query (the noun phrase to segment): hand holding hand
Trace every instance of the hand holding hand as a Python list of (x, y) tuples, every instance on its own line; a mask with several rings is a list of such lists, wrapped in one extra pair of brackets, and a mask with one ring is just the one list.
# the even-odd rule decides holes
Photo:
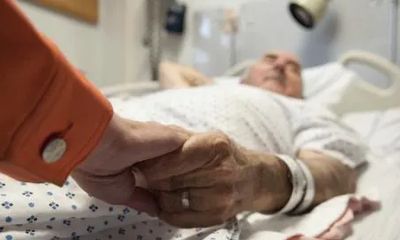
[[(277, 208), (276, 199), (273, 195), (274, 187), (268, 188), (274, 178), (279, 167), (273, 156), (268, 159), (250, 159), (253, 155), (248, 151), (239, 147), (225, 135), (220, 133), (193, 134), (179, 150), (159, 158), (141, 163), (138, 166), (146, 178), (150, 189), (159, 191), (158, 202), (161, 209), (160, 218), (173, 225), (181, 227), (201, 227), (221, 224), (238, 213), (244, 211), (259, 211)], [(188, 198), (189, 206), (184, 206), (183, 197)]]
[(127, 120), (114, 115), (98, 146), (71, 174), (77, 182), (88, 194), (112, 204), (117, 204), (124, 205), (154, 214), (156, 213), (157, 207), (153, 197), (149, 192), (141, 188), (135, 187), (135, 178), (132, 172), (132, 166), (140, 162), (160, 156), (173, 151), (181, 147), (188, 137), (186, 133), (175, 128), (155, 123), (144, 123)]

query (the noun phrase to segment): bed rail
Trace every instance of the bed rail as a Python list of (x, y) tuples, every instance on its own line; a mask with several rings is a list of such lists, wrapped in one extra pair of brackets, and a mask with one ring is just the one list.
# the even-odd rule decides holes
[(331, 106), (333, 111), (340, 115), (350, 112), (359, 112), (377, 110), (383, 110), (396, 107), (400, 107), (400, 68), (386, 59), (371, 53), (363, 51), (355, 50), (356, 51), (351, 51), (343, 55), (338, 61), (345, 66), (347, 66), (351, 63), (361, 63), (371, 67), (383, 73), (391, 79), (391, 85), (387, 88), (380, 88), (359, 78), (354, 79), (349, 87), (342, 94), (340, 101)]

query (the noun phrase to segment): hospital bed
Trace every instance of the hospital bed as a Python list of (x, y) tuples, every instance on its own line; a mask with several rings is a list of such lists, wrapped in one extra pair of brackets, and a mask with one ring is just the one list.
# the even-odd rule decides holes
[[(348, 239), (386, 239), (390, 240), (400, 239), (400, 231), (396, 225), (400, 220), (400, 183), (396, 178), (400, 170), (400, 149), (382, 149), (382, 142), (387, 142), (387, 138), (398, 139), (400, 147), (400, 69), (385, 59), (367, 52), (359, 51), (351, 51), (340, 57), (338, 61), (303, 70), (304, 94), (306, 101), (318, 102), (325, 105), (341, 117), (343, 122), (357, 131), (365, 140), (373, 150), (380, 149), (372, 152), (368, 166), (364, 168), (360, 176), (358, 193), (365, 194), (378, 198), (382, 204), (381, 210), (355, 223), (353, 235)], [(141, 82), (127, 85), (115, 86), (103, 89), (104, 94), (109, 97), (130, 98), (160, 91), (158, 84), (154, 82)], [(388, 88), (380, 88), (368, 82), (350, 68), (353, 63), (365, 65), (383, 73), (391, 80)], [(217, 84), (233, 84), (238, 81), (238, 78), (253, 61), (246, 61), (230, 69), (221, 77), (216, 79)]]
[[(340, 115), (343, 122), (358, 131), (372, 150), (369, 156), (369, 165), (361, 169), (358, 194), (372, 198), (381, 197), (382, 209), (355, 223), (353, 235), (349, 239), (359, 240), (379, 239), (390, 240), (399, 239), (400, 233), (397, 224), (400, 220), (400, 183), (397, 178), (400, 171), (400, 127), (399, 86), (400, 76), (398, 68), (382, 58), (363, 52), (351, 52), (342, 56), (338, 62), (330, 63), (303, 71), (305, 100), (325, 105)], [(153, 239), (204, 239), (203, 235), (199, 238), (196, 231), (210, 231), (206, 229), (182, 229), (174, 228), (124, 206), (113, 206), (90, 197), (70, 178), (62, 188), (47, 184), (34, 184), (20, 182), (0, 174), (0, 238), (9, 240), (20, 239), (61, 239), (78, 239), (74, 236), (83, 236), (79, 239), (108, 239), (111, 234), (118, 237), (112, 239), (149, 239), (145, 234)], [(236, 224), (227, 223), (225, 227), (218, 226), (212, 229), (213, 234), (222, 234), (222, 236), (236, 236), (240, 225), (240, 239), (252, 240), (277, 239), (281, 240), (300, 232), (313, 236), (328, 227), (344, 213), (349, 203), (347, 195), (325, 201), (308, 214), (294, 217), (274, 215), (270, 216), (256, 213), (252, 213), (236, 220)], [(123, 106), (126, 111), (136, 104), (142, 104), (136, 100), (141, 96), (160, 91), (157, 83), (151, 81), (104, 88), (103, 92), (112, 99), (112, 103), (132, 103)], [(348, 66), (354, 62), (365, 64), (386, 74), (392, 81), (386, 89), (377, 88), (365, 81)], [(230, 70), (230, 73), (216, 80), (216, 84), (237, 84), (239, 77), (246, 68), (246, 63)], [(140, 119), (137, 112), (132, 111), (132, 118)], [(207, 239), (222, 239), (210, 235)], [(256, 221), (260, 214), (263, 221)], [(392, 146), (390, 142), (399, 143)], [(157, 236), (153, 234), (158, 229)], [(118, 104), (115, 109), (118, 113)]]

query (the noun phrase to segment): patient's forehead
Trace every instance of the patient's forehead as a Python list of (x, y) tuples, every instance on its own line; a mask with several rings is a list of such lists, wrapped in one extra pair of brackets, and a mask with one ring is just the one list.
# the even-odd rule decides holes
[(298, 63), (300, 62), (298, 56), (293, 53), (280, 50), (276, 50), (272, 51), (265, 53), (263, 57), (265, 58), (270, 57), (283, 57), (288, 59), (294, 62)]

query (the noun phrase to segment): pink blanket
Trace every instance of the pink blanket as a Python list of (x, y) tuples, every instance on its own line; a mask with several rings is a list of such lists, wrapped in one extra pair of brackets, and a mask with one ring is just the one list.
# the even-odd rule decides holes
[(290, 240), (340, 240), (344, 239), (349, 236), (352, 232), (352, 224), (356, 217), (369, 213), (380, 208), (380, 204), (376, 201), (372, 201), (364, 197), (358, 197), (354, 196), (349, 199), (347, 207), (342, 215), (327, 229), (323, 232), (316, 236), (311, 237), (300, 235), (296, 235), (287, 239)]

